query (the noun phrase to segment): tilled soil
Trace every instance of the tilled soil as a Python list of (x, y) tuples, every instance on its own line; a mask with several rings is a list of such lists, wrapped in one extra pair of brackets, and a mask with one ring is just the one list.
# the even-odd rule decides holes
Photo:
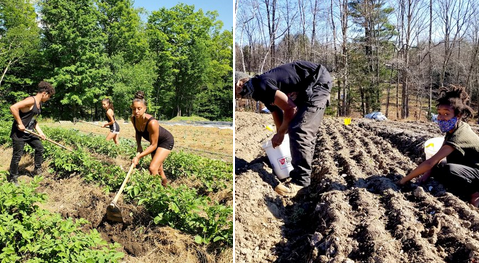
[(272, 190), (278, 182), (268, 165), (268, 160), (259, 143), (274, 134), (263, 127), (273, 123), (271, 115), (237, 112), (235, 119), (235, 162), (236, 166), (235, 193), (235, 257), (237, 263), (244, 262), (479, 262), (479, 210), (458, 197), (447, 192), (444, 187), (432, 179), (422, 185), (415, 184), (415, 180), (403, 187), (399, 187), (394, 183), (423, 160), (423, 143), (430, 138), (440, 136), (437, 126), (433, 123), (385, 121), (381, 122), (363, 119), (353, 119), (351, 125), (345, 126), (342, 118), (325, 118), (318, 134), (311, 186), (301, 190), (295, 198), (282, 197)]

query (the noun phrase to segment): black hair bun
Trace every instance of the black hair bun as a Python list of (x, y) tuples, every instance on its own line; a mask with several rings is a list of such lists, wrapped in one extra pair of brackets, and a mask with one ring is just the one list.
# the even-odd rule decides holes
[(144, 99), (145, 95), (143, 91), (137, 91), (135, 95), (135, 99), (139, 99), (142, 100)]

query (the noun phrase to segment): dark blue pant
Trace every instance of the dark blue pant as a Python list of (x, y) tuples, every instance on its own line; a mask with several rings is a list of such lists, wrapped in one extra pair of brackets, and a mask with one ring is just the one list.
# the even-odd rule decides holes
[(18, 166), (21, 158), (23, 154), (24, 150), (25, 143), (28, 143), (35, 151), (34, 157), (34, 161), (35, 169), (40, 169), (43, 162), (43, 155), (44, 149), (41, 140), (35, 137), (33, 137), (25, 141), (13, 140), (13, 151), (12, 158), (10, 166), (10, 176), (16, 178), (18, 177)]
[(446, 189), (452, 193), (460, 197), (465, 198), (469, 200), (471, 194), (479, 191), (479, 169), (463, 165), (451, 163), (441, 163), (433, 168), (431, 175), (438, 181), (443, 184)]

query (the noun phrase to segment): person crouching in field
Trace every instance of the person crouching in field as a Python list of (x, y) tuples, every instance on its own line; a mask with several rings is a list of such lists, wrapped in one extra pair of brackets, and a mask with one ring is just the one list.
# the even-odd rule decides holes
[(107, 141), (113, 139), (114, 143), (118, 145), (120, 128), (118, 123), (116, 122), (114, 113), (114, 109), (112, 101), (108, 98), (104, 98), (102, 101), (102, 106), (106, 111), (106, 117), (107, 123), (106, 123), (101, 127), (105, 127), (109, 126), (110, 130), (110, 131), (106, 138)]
[[(133, 158), (132, 163), (137, 166), (139, 159), (151, 154), (152, 159), (149, 168), (150, 174), (155, 176), (159, 174), (161, 177), (163, 186), (167, 187), (167, 179), (163, 169), (163, 163), (173, 148), (174, 144), (174, 139), (171, 133), (159, 125), (158, 121), (150, 115), (146, 113), (147, 103), (144, 97), (144, 92), (138, 91), (135, 95), (131, 108), (132, 108), (132, 115), (131, 120), (136, 132), (137, 151), (139, 155)], [(142, 137), (151, 143), (144, 151), (141, 145), (141, 141)]]
[[(454, 194), (469, 200), (475, 207), (479, 207), (479, 137), (466, 122), (467, 118), (473, 116), (473, 109), (466, 105), (470, 98), (463, 87), (451, 85), (440, 90), (441, 97), (437, 100), (438, 124), (441, 132), (445, 133), (444, 143), (437, 153), (429, 159), (425, 161), (398, 182), (399, 186), (422, 174), (424, 175), (418, 181), (423, 182), (427, 180), (429, 176), (432, 176)], [(443, 161), (443, 159), (447, 157), (447, 161)]]
[(34, 166), (33, 175), (37, 175), (41, 173), (41, 166), (43, 162), (43, 153), (44, 149), (41, 140), (37, 137), (31, 134), (25, 132), (26, 129), (31, 130), (35, 129), (42, 139), (46, 138), (43, 132), (34, 117), (38, 116), (41, 112), (42, 104), (50, 99), (55, 93), (53, 86), (49, 83), (42, 80), (38, 85), (38, 90), (36, 95), (28, 97), (23, 100), (11, 105), (10, 110), (14, 118), (10, 136), (13, 142), (13, 152), (11, 161), (8, 181), (18, 184), (18, 168), (23, 152), (25, 143), (27, 143), (35, 150), (34, 157)]

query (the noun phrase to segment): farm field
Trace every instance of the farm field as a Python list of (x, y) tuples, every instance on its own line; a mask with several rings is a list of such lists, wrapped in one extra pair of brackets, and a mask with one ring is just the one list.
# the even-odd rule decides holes
[[(429, 138), (441, 136), (435, 123), (386, 121), (380, 122), (364, 119), (352, 119), (351, 125), (344, 125), (343, 119), (326, 117), (318, 135), (311, 186), (303, 190), (294, 198), (282, 197), (272, 190), (278, 182), (269, 166), (269, 162), (260, 144), (274, 133), (265, 129), (265, 125), (273, 125), (272, 116), (254, 113), (235, 112), (235, 259), (237, 263), (248, 262), (479, 262), (479, 209), (449, 193), (432, 178), (422, 185), (417, 185), (415, 180), (401, 188), (394, 183), (423, 160), (423, 143)], [(477, 125), (472, 125), (473, 129), (477, 129)]]
[[(200, 155), (206, 157), (216, 159), (221, 159), (231, 163), (233, 150), (233, 130), (229, 128), (206, 127), (192, 126), (169, 125), (162, 122), (159, 124), (172, 133), (175, 138), (175, 150), (180, 150)], [(108, 134), (109, 129), (100, 127), (105, 122), (77, 122), (64, 121), (60, 122), (49, 122), (47, 126), (54, 128), (75, 129), (82, 132), (105, 136)], [(120, 138), (135, 139), (135, 131), (131, 123), (125, 123), (119, 120), (120, 130)]]
[[(68, 226), (60, 229), (55, 235), (60, 236), (79, 236), (80, 241), (65, 244), (65, 248), (53, 250), (35, 244), (49, 244), (51, 234), (32, 237), (29, 243), (22, 232), (17, 235), (18, 240), (7, 242), (8, 251), (0, 249), (0, 259), (25, 261), (29, 258), (53, 258), (70, 262), (74, 260), (85, 263), (89, 259), (106, 262), (231, 262), (233, 234), (233, 170), (231, 154), (226, 158), (227, 149), (232, 150), (232, 129), (224, 129), (195, 127), (181, 134), (182, 130), (165, 126), (175, 137), (175, 148), (165, 162), (165, 171), (170, 183), (169, 187), (163, 188), (159, 180), (148, 174), (149, 157), (142, 160), (140, 169), (135, 169), (118, 203), (125, 223), (114, 223), (106, 220), (106, 208), (113, 199), (123, 181), (137, 146), (132, 139), (134, 133), (131, 127), (131, 137), (127, 136), (128, 128), (123, 127), (119, 146), (104, 140), (108, 130), (86, 124), (60, 123), (42, 125), (42, 129), (48, 137), (75, 151), (70, 153), (45, 141), (44, 167), (47, 171), (40, 177), (31, 177), (30, 173), (33, 168), (33, 157), (28, 153), (23, 156), (20, 165), (20, 188), (5, 181), (12, 151), (9, 133), (11, 122), (2, 123), (0, 132), (0, 200), (11, 198), (11, 207), (0, 207), (0, 221), (4, 214), (21, 211), (23, 202), (35, 203), (34, 209), (27, 211), (29, 218), (47, 217), (38, 228), (43, 229), (57, 228), (50, 226), (50, 222)], [(27, 228), (31, 225), (20, 216), (14, 218), (16, 223)], [(204, 146), (199, 143), (193, 147), (194, 137), (203, 138)], [(211, 136), (216, 138), (216, 145), (206, 145)], [(9, 240), (0, 233), (0, 241)], [(71, 232), (62, 232), (64, 228)]]

